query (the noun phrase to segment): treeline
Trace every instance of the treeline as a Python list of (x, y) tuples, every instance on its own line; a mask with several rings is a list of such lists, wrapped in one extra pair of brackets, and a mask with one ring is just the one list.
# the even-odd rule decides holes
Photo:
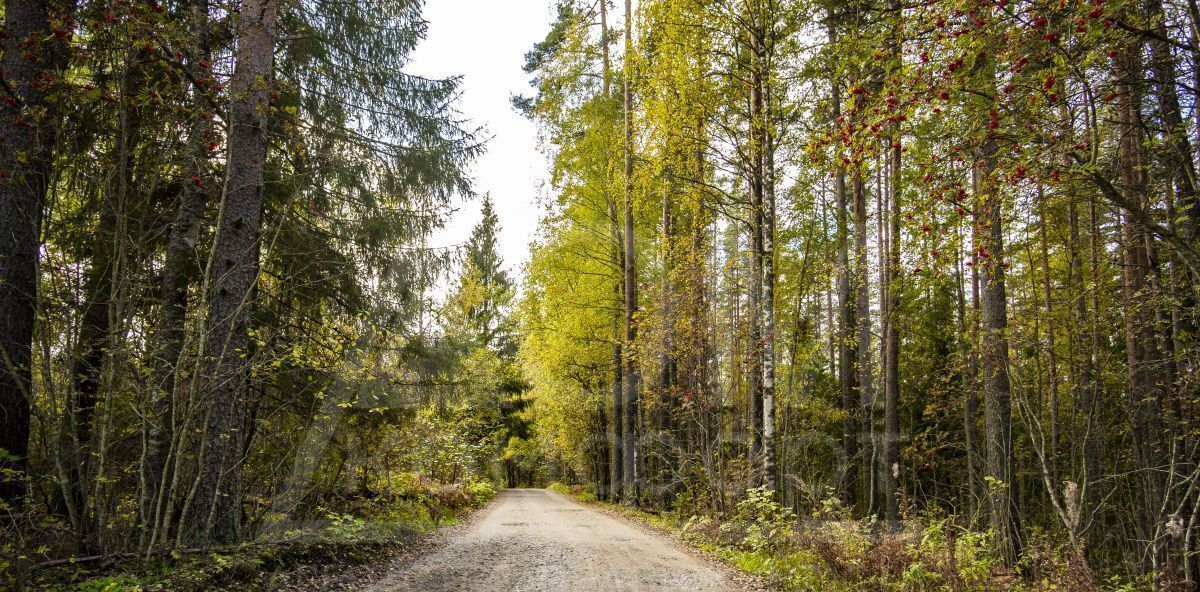
[[(0, 587), (7, 587), (32, 562), (75, 554), (143, 553), (234, 544), (349, 506), (337, 500), (394, 494), (417, 483), (454, 483), (487, 477), (511, 435), (521, 436), (519, 390), (501, 323), (510, 290), (495, 250), (494, 214), (468, 243), (452, 305), (436, 306), (428, 291), (458, 259), (455, 252), (428, 248), (425, 240), (447, 219), (451, 195), (472, 193), (464, 169), (481, 148), (475, 129), (457, 113), (458, 80), (411, 76), (403, 68), (426, 29), (419, 0), (248, 0), (231, 4), (197, 0), (13, 0), (3, 3), (0, 144)], [(444, 318), (454, 318), (453, 333), (439, 329)]]
[(553, 200), (532, 254), (523, 300), (521, 361), (533, 385), (542, 447), (558, 460), (552, 471), (593, 485), (599, 497), (660, 509), (727, 515), (750, 487), (761, 487), (798, 513), (906, 520), (948, 515), (965, 528), (989, 530), (997, 556), (1016, 569), (1051, 551), (1100, 578), (1143, 577), (1158, 590), (1200, 582), (1200, 440), (1197, 436), (1197, 301), (1200, 273), (1195, 152), (1200, 18), (1194, 3), (1156, 0), (960, 0), (827, 2), (820, 0), (644, 0), (637, 5), (561, 0), (552, 30), (526, 57), (536, 93), (513, 102), (540, 124), (552, 165)]

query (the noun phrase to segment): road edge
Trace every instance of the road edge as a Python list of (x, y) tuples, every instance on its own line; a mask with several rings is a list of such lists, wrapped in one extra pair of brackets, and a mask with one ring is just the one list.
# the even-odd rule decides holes
[(679, 533), (650, 522), (650, 515), (640, 509), (588, 499), (581, 499), (575, 496), (546, 488), (546, 490), (582, 506), (594, 509), (640, 530), (656, 535), (669, 541), (677, 550), (690, 555), (722, 571), (744, 592), (772, 592), (783, 590), (778, 585), (741, 569), (726, 559), (692, 544), (680, 537)]
[(488, 502), (460, 517), (458, 522), (438, 528), (397, 549), (395, 553), (379, 560), (370, 562), (338, 574), (333, 574), (327, 579), (319, 583), (317, 587), (306, 589), (320, 592), (330, 592), (344, 590), (358, 590), (364, 592), (383, 590), (387, 580), (395, 573), (406, 568), (418, 559), (443, 545), (454, 535), (469, 529), (494, 510), (503, 490), (499, 490)]

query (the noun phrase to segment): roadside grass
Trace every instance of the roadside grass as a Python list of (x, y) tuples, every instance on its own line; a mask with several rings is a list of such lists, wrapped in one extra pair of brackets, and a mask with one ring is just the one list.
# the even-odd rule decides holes
[(1111, 579), (1099, 583), (1088, 569), (1069, 559), (1067, 552), (1043, 542), (1049, 537), (1033, 537), (1022, 572), (1007, 568), (991, 550), (991, 533), (966, 530), (947, 517), (912, 520), (889, 526), (874, 520), (851, 520), (839, 512), (800, 519), (760, 489), (751, 489), (730, 516), (703, 516), (680, 511), (653, 513), (623, 505), (596, 501), (595, 494), (583, 488), (555, 483), (550, 488), (664, 531), (685, 543), (788, 592), (850, 592), (854, 591), (907, 592), (983, 592), (1002, 591), (1057, 592), (1128, 591), (1148, 589), (1148, 582)]
[[(309, 511), (317, 517), (288, 523), (287, 528), (275, 528), (273, 537), (222, 549), (177, 551), (148, 558), (122, 554), (74, 563), (69, 562), (34, 570), (26, 589), (59, 592), (194, 592), (216, 590), (306, 590), (305, 580), (393, 557), (434, 531), (460, 522), (465, 515), (491, 501), (496, 492), (492, 483), (479, 481), (443, 485), (423, 480), (400, 496), (386, 495), (367, 500), (350, 497), (339, 501), (337, 511), (318, 506)], [(270, 526), (269, 521), (283, 518), (268, 516), (263, 525)], [(295, 577), (299, 570), (305, 571), (302, 577)]]

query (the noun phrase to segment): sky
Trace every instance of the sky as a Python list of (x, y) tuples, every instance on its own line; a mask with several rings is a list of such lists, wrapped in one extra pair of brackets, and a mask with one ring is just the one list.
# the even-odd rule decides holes
[[(475, 163), (471, 170), (476, 193), (491, 193), (502, 228), (499, 237), (501, 253), (507, 267), (516, 272), (527, 257), (529, 244), (535, 234), (540, 213), (537, 200), (544, 176), (546, 158), (538, 151), (536, 126), (513, 110), (510, 101), (511, 94), (530, 94), (529, 78), (522, 70), (524, 55), (549, 30), (553, 3), (549, 0), (426, 0), (423, 17), (429, 22), (428, 37), (417, 48), (407, 69), (410, 73), (438, 77), (463, 75), (460, 110), (474, 125), (485, 127), (486, 151)], [(432, 238), (432, 246), (450, 246), (464, 243), (480, 217), (480, 199), (467, 202), (460, 199), (455, 204), (456, 210), (447, 227)]]

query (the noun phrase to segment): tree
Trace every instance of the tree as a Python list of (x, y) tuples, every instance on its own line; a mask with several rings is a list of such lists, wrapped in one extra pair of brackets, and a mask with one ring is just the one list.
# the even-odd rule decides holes
[(252, 292), (259, 273), (259, 244), (264, 188), (264, 169), (267, 158), (267, 122), (279, 7), (273, 0), (248, 0), (240, 7), (234, 73), (231, 84), (232, 102), (226, 189), (222, 200), (213, 249), (207, 269), (207, 308), (204, 342), (204, 381), (198, 393), (208, 410), (203, 423), (205, 435), (195, 489), (189, 495), (190, 511), (186, 537), (202, 544), (230, 544), (240, 537), (245, 396), (250, 350), (249, 323)]
[(633, 14), (630, 0), (625, 0), (624, 66), (623, 71), (624, 99), (623, 107), (624, 119), (624, 226), (623, 230), (624, 302), (624, 373), (622, 379), (624, 389), (622, 416), (622, 464), (623, 502), (637, 506), (640, 486), (638, 448), (640, 441), (639, 411), (640, 381), (636, 356), (633, 345), (637, 338), (636, 318), (638, 307), (637, 268), (634, 233), (633, 194), (634, 173), (633, 116)]
[[(160, 305), (151, 369), (152, 398), (144, 435), (145, 441), (141, 464), (141, 489), (139, 514), (143, 523), (142, 544), (149, 547), (166, 539), (168, 534), (159, 531), (169, 504), (166, 493), (173, 474), (169, 462), (178, 419), (175, 414), (175, 395), (182, 380), (181, 366), (188, 364), (184, 355), (190, 299), (188, 291), (199, 275), (197, 246), (208, 203), (210, 184), (181, 183), (175, 214), (171, 224), (159, 291)], [(211, 178), (209, 150), (204, 139), (212, 135), (212, 123), (201, 116), (191, 126), (188, 137), (192, 174), (197, 179)], [(208, 0), (197, 0), (190, 5), (188, 27), (195, 43), (191, 53), (196, 66), (210, 61), (208, 14)], [(203, 113), (206, 88), (198, 78), (190, 85), (193, 108)]]
[(4, 17), (4, 52), (0, 67), (0, 79), (3, 83), (3, 119), (0, 123), (0, 221), (8, 231), (0, 232), (0, 336), (0, 453), (0, 499), (15, 505), (26, 494), (30, 427), (30, 407), (33, 397), (31, 377), (31, 347), (37, 306), (38, 252), (46, 195), (51, 182), (53, 148), (56, 140), (58, 107), (56, 93), (67, 56), (63, 41), (69, 35), (72, 13), (43, 0), (7, 2)]
[(451, 301), (453, 308), (449, 325), (465, 328), (470, 340), (483, 347), (494, 349), (507, 355), (511, 355), (514, 345), (509, 334), (505, 312), (512, 298), (512, 285), (497, 248), (499, 222), (490, 195), (484, 195), (482, 203), (482, 218), (474, 228), (466, 244), (463, 270)]

